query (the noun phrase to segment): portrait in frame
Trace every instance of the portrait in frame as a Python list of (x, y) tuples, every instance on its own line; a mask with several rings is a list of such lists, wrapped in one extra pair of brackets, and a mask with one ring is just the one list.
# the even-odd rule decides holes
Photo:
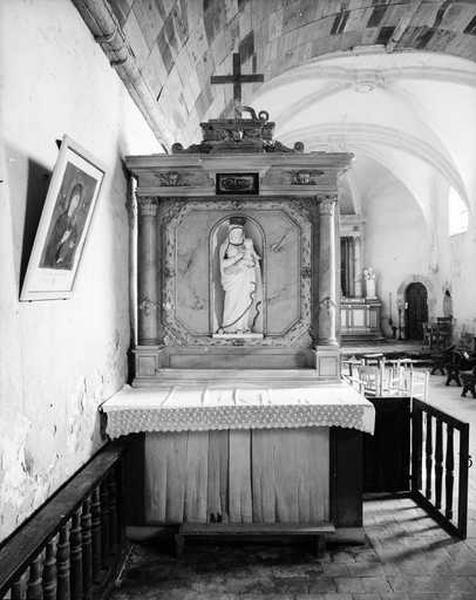
[(59, 155), (55, 165), (33, 246), (21, 292), (20, 301), (63, 299), (67, 299), (71, 297), (93, 213), (105, 174), (105, 169), (98, 161), (65, 134), (62, 140)]

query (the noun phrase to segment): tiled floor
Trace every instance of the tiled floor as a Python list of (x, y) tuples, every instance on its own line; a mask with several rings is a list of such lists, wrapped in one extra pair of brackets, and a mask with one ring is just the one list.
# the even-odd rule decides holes
[[(147, 599), (188, 600), (270, 600), (384, 600), (427, 600), (476, 599), (476, 467), (470, 471), (468, 539), (463, 542), (451, 538), (408, 499), (367, 501), (364, 507), (364, 522), (367, 541), (362, 545), (330, 545), (322, 559), (315, 558), (306, 546), (286, 545), (240, 545), (187, 542), (187, 550), (182, 561), (172, 558), (166, 542), (161, 537), (135, 546), (119, 586), (112, 596), (112, 600)], [(471, 423), (470, 448), (476, 458), (476, 399), (459, 397), (460, 388), (444, 386), (444, 377), (431, 376), (430, 402), (455, 416)]]

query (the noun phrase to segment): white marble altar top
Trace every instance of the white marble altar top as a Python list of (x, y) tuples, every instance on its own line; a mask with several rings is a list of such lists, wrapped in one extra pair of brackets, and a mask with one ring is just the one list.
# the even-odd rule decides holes
[(209, 379), (169, 377), (159, 384), (146, 388), (134, 388), (127, 386), (101, 405), (101, 409), (107, 416), (106, 432), (112, 439), (130, 433), (168, 431), (194, 431), (231, 429), (290, 428), (324, 426), (339, 426), (374, 433), (375, 407), (353, 388), (344, 382), (322, 382), (308, 377), (287, 377), (283, 371), (276, 373), (276, 379), (253, 377), (246, 380), (243, 370), (238, 378)]

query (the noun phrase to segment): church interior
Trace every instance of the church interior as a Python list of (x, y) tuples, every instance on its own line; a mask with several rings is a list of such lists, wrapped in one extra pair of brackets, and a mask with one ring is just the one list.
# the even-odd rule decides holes
[[(473, 406), (476, 357), (476, 170), (476, 3), (468, 0), (4, 0), (0, 4), (0, 251), (2, 282), (0, 290), (0, 599), (132, 598), (315, 598), (340, 600), (476, 598), (476, 478), (461, 462), (476, 446), (464, 423), (476, 424)], [(364, 358), (383, 374), (382, 359), (408, 360), (411, 386), (422, 379), (430, 412), (417, 399), (402, 434), (390, 421), (391, 443), (421, 444), (408, 457), (406, 486), (424, 487), (414, 469), (424, 469), (427, 499), (451, 498), (455, 480), (458, 527), (470, 515), (459, 545), (408, 498), (362, 502), (358, 466), (367, 449), (365, 440), (380, 423), (379, 406), (341, 380)], [(250, 522), (272, 546), (204, 544), (205, 526), (186, 527), (204, 518), (213, 536), (224, 518), (243, 526), (228, 531), (243, 536)], [(96, 181), (75, 234), (64, 230), (51, 190), (87, 190)], [(125, 543), (125, 519), (129, 537), (137, 542), (159, 522), (182, 523), (175, 541), (176, 559), (148, 539), (144, 546)], [(342, 528), (341, 543), (323, 548), (318, 536), (312, 549), (275, 541), (281, 523), (295, 523), (280, 536), (305, 535), (312, 524), (320, 537)], [(126, 591), (107, 589), (98, 584), (113, 554), (116, 547)], [(67, 274), (69, 291), (35, 292), (33, 270), (47, 266), (44, 286)], [(165, 412), (180, 392), (189, 404), (153, 428), (158, 402)], [(60, 159), (71, 151), (83, 178), (58, 178)], [(241, 425), (233, 424), (220, 410), (243, 390)], [(208, 401), (221, 425), (216, 432), (200, 410)], [(465, 357), (466, 367), (447, 362), (454, 347)], [(294, 394), (293, 425), (281, 406)], [(300, 490), (278, 495), (282, 477)], [(179, 503), (175, 495), (182, 477), (190, 484)], [(248, 264), (239, 278), (233, 270), (237, 260)], [(49, 256), (55, 226), (63, 227)], [(472, 397), (460, 398), (460, 371), (463, 385)], [(35, 265), (41, 233), (45, 249)], [(270, 418), (262, 406), (276, 403)], [(435, 467), (435, 490), (427, 481)]]

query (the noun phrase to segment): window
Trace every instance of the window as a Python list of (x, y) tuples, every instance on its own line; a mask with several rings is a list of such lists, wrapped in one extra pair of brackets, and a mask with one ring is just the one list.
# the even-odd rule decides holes
[(452, 188), (450, 188), (448, 196), (448, 232), (450, 236), (466, 232), (468, 230), (469, 218), (469, 212), (465, 203), (457, 192)]

